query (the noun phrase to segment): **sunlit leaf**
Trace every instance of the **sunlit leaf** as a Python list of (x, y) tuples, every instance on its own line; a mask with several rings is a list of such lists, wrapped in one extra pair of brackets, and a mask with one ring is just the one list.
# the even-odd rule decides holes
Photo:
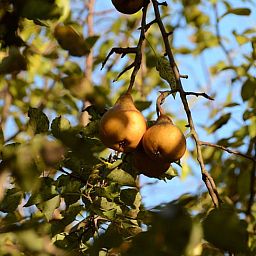
[[(160, 77), (168, 82), (172, 90), (175, 90), (177, 86), (176, 84), (176, 80), (174, 72), (171, 66), (169, 61), (164, 57), (159, 57), (157, 61), (156, 68), (159, 73)], [(175, 94), (173, 94), (174, 99), (175, 98)]]
[(86, 41), (81, 34), (80, 35), (78, 31), (76, 31), (74, 27), (70, 25), (57, 25), (54, 30), (54, 35), (60, 45), (63, 49), (68, 50), (71, 55), (80, 57), (85, 55), (89, 53), (91, 48), (87, 45)]
[(222, 18), (229, 14), (239, 15), (243, 16), (247, 16), (251, 14), (251, 10), (248, 8), (233, 8), (235, 9), (230, 9), (221, 16), (220, 18)]

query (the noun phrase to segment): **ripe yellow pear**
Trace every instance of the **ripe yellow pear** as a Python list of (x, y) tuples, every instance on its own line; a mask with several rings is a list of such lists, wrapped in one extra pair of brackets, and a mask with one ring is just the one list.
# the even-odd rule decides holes
[(142, 146), (140, 147), (138, 147), (136, 151), (132, 153), (132, 163), (133, 167), (139, 171), (139, 173), (143, 174), (146, 176), (151, 177), (158, 178), (164, 174), (169, 168), (170, 167), (170, 163), (164, 162), (160, 160), (151, 159), (145, 152)]
[(120, 12), (126, 14), (133, 14), (139, 11), (145, 5), (148, 0), (112, 0), (112, 2), (116, 9)]
[(184, 155), (186, 148), (186, 140), (183, 134), (179, 128), (173, 124), (171, 120), (167, 115), (161, 114), (154, 125), (149, 128), (145, 133), (142, 140), (144, 150), (148, 156), (152, 159), (159, 160), (170, 163), (178, 160)]
[(128, 92), (119, 98), (113, 107), (106, 112), (103, 116), (100, 122), (99, 132), (101, 140), (106, 146), (117, 151), (122, 152), (130, 152), (136, 149), (144, 134), (146, 130), (146, 122), (143, 116), (140, 112), (135, 106), (132, 97)]

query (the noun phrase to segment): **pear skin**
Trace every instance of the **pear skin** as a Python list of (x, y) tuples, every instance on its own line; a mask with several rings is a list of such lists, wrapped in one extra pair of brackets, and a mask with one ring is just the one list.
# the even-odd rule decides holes
[(120, 12), (124, 14), (133, 14), (137, 12), (146, 4), (147, 0), (112, 0), (112, 2), (116, 9)]
[(119, 152), (130, 152), (135, 150), (142, 138), (146, 130), (146, 123), (145, 119), (138, 109), (135, 106), (132, 98), (130, 94), (126, 93), (119, 98), (113, 107), (106, 112), (103, 116), (100, 122), (100, 127), (99, 132), (101, 141), (108, 147), (115, 150)]
[(170, 167), (170, 163), (164, 162), (160, 160), (152, 159), (146, 154), (143, 148), (144, 147), (138, 147), (136, 151), (132, 153), (132, 163), (133, 167), (139, 171), (139, 173), (143, 174), (146, 176), (154, 178), (158, 178), (164, 174), (169, 168)]
[(160, 160), (166, 162), (173, 162), (179, 160), (184, 154), (186, 150), (186, 140), (183, 134), (179, 128), (173, 124), (171, 120), (168, 116), (164, 115), (160, 115), (155, 124), (148, 129), (145, 133), (142, 140), (143, 146), (146, 153), (151, 159)]

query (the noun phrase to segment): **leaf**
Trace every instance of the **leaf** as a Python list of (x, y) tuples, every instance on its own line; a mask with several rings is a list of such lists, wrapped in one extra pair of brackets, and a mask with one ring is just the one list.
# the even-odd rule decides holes
[(131, 206), (137, 208), (139, 207), (141, 202), (141, 198), (140, 194), (137, 189), (127, 188), (129, 189), (125, 189), (121, 190), (120, 196), (120, 200), (124, 202), (126, 205)]
[(93, 93), (93, 89), (92, 85), (88, 80), (87, 78), (80, 75), (70, 75), (72, 76), (67, 76), (62, 78), (61, 80), (65, 88), (69, 90), (74, 97), (76, 97), (80, 99), (85, 99), (85, 95), (86, 96), (89, 94)]
[(240, 106), (240, 104), (235, 102), (231, 102), (233, 103), (228, 103), (223, 106), (224, 108), (233, 107)]
[[(159, 57), (157, 61), (156, 68), (159, 73), (160, 77), (168, 82), (172, 90), (174, 90), (177, 88), (175, 75), (171, 66), (168, 60), (164, 57)], [(173, 94), (174, 99), (175, 97), (175, 95), (177, 94)]]
[(152, 101), (135, 101), (134, 103), (136, 107), (139, 111), (142, 111), (149, 108), (152, 103)]
[(42, 20), (58, 18), (61, 14), (61, 10), (54, 2), (56, 1), (46, 0), (27, 0), (22, 4), (21, 11), (21, 16), (31, 20), (42, 19)]
[(9, 212), (14, 212), (20, 203), (22, 198), (22, 193), (16, 188), (12, 188), (7, 190), (3, 200), (0, 204), (0, 211), (8, 213)]
[(247, 16), (251, 14), (251, 10), (248, 8), (233, 8), (235, 9), (230, 9), (221, 16), (220, 19), (224, 17), (229, 14), (239, 15), (243, 16)]
[(244, 101), (246, 101), (250, 99), (250, 98), (254, 98), (256, 95), (256, 79), (254, 78), (248, 78), (244, 83), (241, 90), (241, 95)]
[(67, 130), (71, 128), (71, 124), (70, 124), (69, 120), (68, 120), (65, 118), (61, 116), (57, 117), (52, 121), (51, 126), (51, 131), (53, 135), (57, 138), (59, 138), (61, 134), (61, 132)]
[(214, 122), (208, 129), (208, 134), (212, 133), (219, 129), (220, 128), (228, 122), (231, 116), (231, 113), (227, 113), (227, 114), (222, 115), (219, 119)]
[(27, 202), (24, 206), (24, 207), (28, 207), (37, 204), (42, 203), (49, 200), (58, 195), (57, 189), (54, 183), (55, 182), (52, 178), (48, 177), (43, 177), (39, 179), (40, 185), (38, 189), (39, 190), (33, 191), (33, 192), (31, 196)]
[(60, 203), (60, 196), (58, 195), (49, 200), (44, 202), (37, 205), (38, 209), (40, 209), (43, 213), (48, 221), (52, 219), (54, 210), (58, 207), (59, 207)]
[(49, 128), (49, 121), (47, 116), (39, 109), (30, 107), (28, 113), (28, 117), (30, 118), (28, 123), (29, 129), (31, 129), (34, 134), (45, 133), (47, 133)]
[(44, 245), (45, 243), (44, 238), (38, 235), (35, 231), (36, 230), (29, 229), (31, 230), (27, 230), (21, 231), (17, 233), (17, 237), (18, 237), (20, 241), (23, 245), (24, 246), (35, 252), (36, 251), (40, 252), (39, 251), (43, 250)]
[(86, 55), (90, 52), (90, 47), (88, 46), (86, 41), (81, 34), (77, 31), (76, 31), (74, 27), (70, 25), (60, 25), (60, 24), (55, 27), (54, 31), (54, 35), (56, 39), (60, 45), (63, 49), (68, 51), (70, 55), (80, 57)]
[(253, 117), (254, 117), (255, 114), (253, 109), (246, 109), (244, 113), (243, 114), (243, 120), (245, 121)]
[(235, 30), (233, 33), (238, 43), (241, 45), (246, 44), (244, 43), (250, 42), (250, 38), (246, 37), (247, 36), (237, 34)]
[(79, 65), (75, 62), (70, 61), (66, 61), (63, 66), (59, 66), (59, 69), (64, 73), (67, 75), (75, 75), (73, 74), (77, 75), (82, 76), (83, 72)]
[(204, 231), (205, 239), (217, 247), (223, 250), (228, 251), (235, 253), (248, 253), (247, 240), (248, 236), (244, 222), (240, 220), (236, 214), (233, 209), (222, 207), (224, 208), (216, 209), (212, 210), (203, 223), (203, 227)]
[(27, 69), (27, 62), (25, 57), (19, 52), (18, 48), (14, 47), (10, 47), (9, 54), (8, 56), (3, 58), (2, 62), (0, 64), (0, 74), (7, 74), (15, 72), (19, 72)]
[(113, 181), (118, 183), (119, 185), (134, 186), (135, 186), (135, 181), (131, 174), (128, 173), (121, 169), (115, 168), (117, 169), (112, 170), (107, 176), (107, 178)]
[(93, 35), (95, 36), (90, 36), (85, 39), (85, 43), (90, 50), (95, 44), (100, 37), (97, 35)]

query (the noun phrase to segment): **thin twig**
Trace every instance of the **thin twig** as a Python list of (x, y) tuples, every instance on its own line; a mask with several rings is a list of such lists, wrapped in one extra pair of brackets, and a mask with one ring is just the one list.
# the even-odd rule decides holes
[(201, 169), (202, 177), (205, 183), (209, 193), (212, 199), (214, 206), (217, 207), (221, 201), (218, 194), (215, 184), (209, 173), (206, 170), (202, 154), (200, 142), (198, 135), (195, 128), (191, 112), (188, 103), (186, 96), (186, 93), (183, 88), (180, 78), (180, 74), (173, 55), (170, 45), (167, 32), (161, 19), (159, 8), (159, 4), (156, 0), (152, 0), (153, 5), (156, 19), (163, 38), (164, 43), (166, 52), (171, 66), (175, 75), (177, 86), (179, 90), (180, 96), (186, 113), (191, 133), (196, 145), (197, 155), (197, 159)]
[(125, 55), (130, 54), (136, 54), (137, 52), (137, 47), (128, 47), (124, 48), (120, 47), (115, 47), (111, 49), (111, 50), (105, 59), (102, 63), (102, 65), (101, 69), (103, 69), (108, 60), (112, 54), (117, 53), (115, 54), (120, 54), (122, 59)]
[(239, 155), (240, 156), (251, 160), (255, 162), (256, 162), (256, 157), (251, 156), (246, 154), (244, 154), (236, 150), (232, 150), (221, 145), (216, 144), (208, 142), (202, 141), (200, 141), (200, 145), (204, 146), (208, 146), (217, 148), (227, 152), (231, 154)]
[(142, 60), (142, 45), (145, 38), (145, 33), (146, 17), (148, 5), (147, 3), (143, 8), (142, 10), (142, 14), (141, 27), (139, 41), (137, 47), (137, 51), (134, 62), (135, 65), (131, 75), (130, 83), (128, 88), (127, 92), (130, 93), (134, 84), (135, 80), (135, 78), (140, 68)]
[[(157, 22), (155, 18), (154, 20), (153, 20), (145, 25), (144, 29), (145, 33), (151, 26), (152, 25), (156, 23)], [(141, 27), (138, 28), (141, 29)]]
[[(192, 92), (188, 91), (184, 91), (185, 95), (190, 96), (190, 95), (198, 97), (201, 96), (209, 100), (214, 100), (214, 98), (213, 98), (207, 94), (206, 93)], [(178, 90), (180, 89), (172, 89), (174, 90), (164, 91), (160, 91), (160, 93), (164, 93), (173, 94), (180, 91)]]
[(113, 81), (114, 82), (116, 82), (124, 73), (128, 71), (134, 67), (135, 67), (135, 62), (132, 63), (128, 66), (123, 69)]
[(128, 66), (121, 72), (119, 74), (116, 79), (114, 79), (115, 82), (119, 78), (126, 72), (132, 68), (133, 68), (132, 74), (131, 75), (129, 87), (128, 86), (127, 92), (130, 93), (133, 87), (135, 80), (135, 78), (140, 68), (142, 59), (142, 50), (141, 50), (143, 42), (145, 38), (146, 15), (147, 11), (148, 4), (147, 4), (143, 7), (142, 12), (141, 26), (140, 28), (141, 32), (140, 33), (139, 41), (136, 47), (125, 47), (127, 48), (117, 47), (111, 49), (111, 50), (105, 59), (102, 64), (102, 68), (103, 68), (110, 57), (113, 53), (120, 54), (121, 54), (121, 58), (125, 56), (127, 54), (136, 54), (135, 57), (134, 62), (132, 63)]

